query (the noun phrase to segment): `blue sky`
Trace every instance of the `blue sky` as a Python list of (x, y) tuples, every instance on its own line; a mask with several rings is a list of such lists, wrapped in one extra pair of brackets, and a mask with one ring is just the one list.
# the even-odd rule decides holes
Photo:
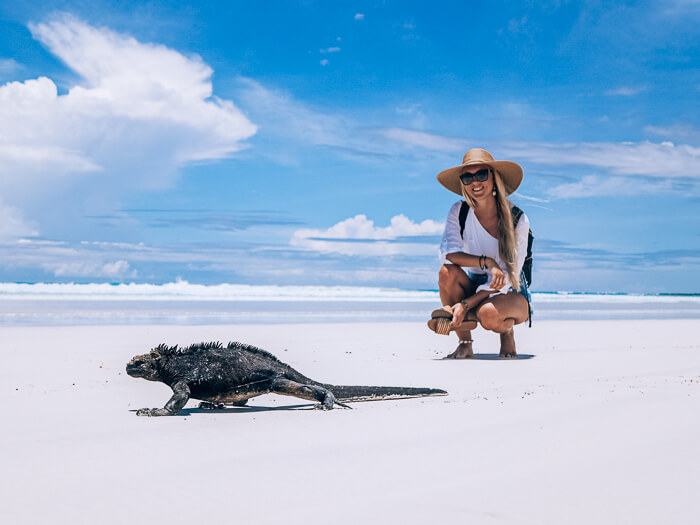
[(528, 212), (536, 238), (533, 289), (540, 291), (700, 292), (700, 1), (694, 0), (631, 2), (433, 2), (377, 1), (194, 2), (38, 1), (31, 4), (0, 1), (0, 282), (165, 282), (387, 286), (412, 289), (436, 289), (437, 245), (446, 213), (456, 198), (435, 181), (438, 171), (459, 164), (466, 149), (487, 148), (496, 158), (521, 163), (526, 178), (512, 200)]

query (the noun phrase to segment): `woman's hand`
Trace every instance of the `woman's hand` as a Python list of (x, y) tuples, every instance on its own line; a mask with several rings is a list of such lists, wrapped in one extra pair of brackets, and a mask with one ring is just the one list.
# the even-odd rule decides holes
[(453, 313), (453, 318), (450, 327), (453, 330), (458, 329), (462, 324), (464, 320), (466, 313), (466, 309), (462, 303), (458, 302), (452, 307)]
[(487, 268), (490, 272), (492, 276), (492, 281), (490, 285), (492, 290), (497, 291), (504, 287), (506, 284), (506, 278), (504, 273), (495, 260), (491, 258), (487, 258), (485, 264)]

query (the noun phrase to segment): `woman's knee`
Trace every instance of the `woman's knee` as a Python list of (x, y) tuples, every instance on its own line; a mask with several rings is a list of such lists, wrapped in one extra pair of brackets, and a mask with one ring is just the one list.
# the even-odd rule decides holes
[(502, 328), (503, 322), (504, 321), (503, 316), (499, 310), (491, 303), (487, 303), (480, 307), (477, 314), (481, 325), (485, 330), (497, 331)]
[(444, 264), (439, 271), (439, 287), (447, 287), (456, 285), (461, 283), (466, 276), (463, 270), (458, 265), (450, 264)]

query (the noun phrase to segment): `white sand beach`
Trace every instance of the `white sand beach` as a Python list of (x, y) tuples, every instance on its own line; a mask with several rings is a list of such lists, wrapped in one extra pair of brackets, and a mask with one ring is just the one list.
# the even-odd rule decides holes
[[(264, 524), (355, 523), (696, 524), (700, 518), (700, 453), (700, 343), (695, 339), (698, 319), (683, 320), (545, 321), (515, 329), (521, 360), (499, 360), (496, 334), (475, 331), (477, 359), (458, 362), (440, 359), (454, 348), (454, 339), (434, 335), (419, 322), (263, 325), (167, 326), (0, 327), (2, 430), (0, 450), (3, 475), (0, 498), (4, 524), (239, 523)], [(353, 410), (317, 411), (306, 400), (270, 395), (251, 400), (248, 407), (203, 412), (192, 399), (178, 417), (137, 418), (136, 408), (163, 406), (171, 394), (167, 386), (126, 376), (126, 361), (162, 342), (185, 344), (211, 340), (238, 340), (265, 348), (309, 377), (328, 383), (435, 387), (447, 390), (450, 396), (353, 404)]]

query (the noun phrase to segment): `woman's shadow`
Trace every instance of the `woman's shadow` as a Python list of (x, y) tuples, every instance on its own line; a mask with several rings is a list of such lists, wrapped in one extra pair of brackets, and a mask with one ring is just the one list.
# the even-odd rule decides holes
[(531, 359), (537, 356), (533, 354), (518, 354), (518, 358), (508, 358), (502, 357), (498, 354), (492, 353), (475, 353), (472, 358), (462, 359), (455, 359), (446, 357), (438, 358), (434, 360), (448, 361), (461, 361), (484, 360), (507, 361), (513, 361), (515, 362), (523, 360)]

